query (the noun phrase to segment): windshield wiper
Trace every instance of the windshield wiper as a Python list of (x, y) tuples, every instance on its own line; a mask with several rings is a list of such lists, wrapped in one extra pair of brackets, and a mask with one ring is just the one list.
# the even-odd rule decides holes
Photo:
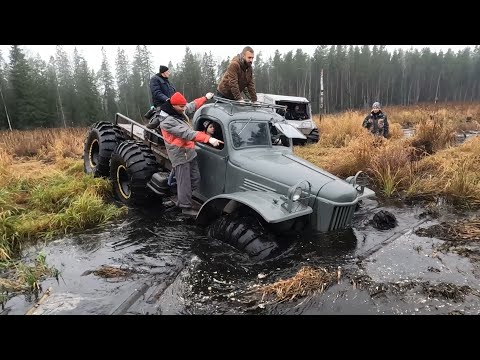
[(252, 119), (251, 117), (248, 121), (240, 131), (238, 134), (239, 135), (241, 134), (246, 127), (252, 120)]

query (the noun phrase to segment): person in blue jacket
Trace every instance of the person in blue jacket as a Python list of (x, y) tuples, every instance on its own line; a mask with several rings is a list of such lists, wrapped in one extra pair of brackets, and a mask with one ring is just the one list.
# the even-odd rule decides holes
[(158, 108), (164, 104), (176, 91), (175, 87), (169, 82), (169, 78), (170, 72), (167, 66), (161, 65), (159, 69), (159, 73), (155, 74), (150, 81), (150, 90), (151, 90), (153, 106), (156, 108)]

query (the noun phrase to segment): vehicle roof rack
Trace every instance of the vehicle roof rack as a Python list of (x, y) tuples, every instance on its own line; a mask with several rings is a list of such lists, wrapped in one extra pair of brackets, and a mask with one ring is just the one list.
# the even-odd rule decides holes
[(252, 108), (261, 108), (282, 109), (286, 110), (287, 106), (283, 105), (269, 104), (270, 103), (261, 102), (241, 101), (233, 100), (221, 97), (215, 96), (213, 98), (215, 101), (214, 107), (215, 106), (219, 103), (230, 104), (231, 106), (230, 111), (230, 115), (233, 115), (234, 105), (237, 106), (247, 107)]

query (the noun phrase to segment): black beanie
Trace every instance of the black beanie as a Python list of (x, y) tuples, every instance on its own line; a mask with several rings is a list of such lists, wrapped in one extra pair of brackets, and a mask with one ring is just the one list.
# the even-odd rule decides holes
[(165, 72), (168, 71), (168, 67), (167, 67), (163, 65), (161, 65), (159, 71), (160, 75), (161, 74)]

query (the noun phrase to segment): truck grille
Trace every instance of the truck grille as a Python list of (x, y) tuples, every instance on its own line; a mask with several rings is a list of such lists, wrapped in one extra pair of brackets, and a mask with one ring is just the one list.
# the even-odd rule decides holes
[(330, 231), (335, 230), (343, 229), (350, 225), (355, 210), (356, 204), (352, 205), (346, 206), (335, 206), (333, 212), (329, 228)]

